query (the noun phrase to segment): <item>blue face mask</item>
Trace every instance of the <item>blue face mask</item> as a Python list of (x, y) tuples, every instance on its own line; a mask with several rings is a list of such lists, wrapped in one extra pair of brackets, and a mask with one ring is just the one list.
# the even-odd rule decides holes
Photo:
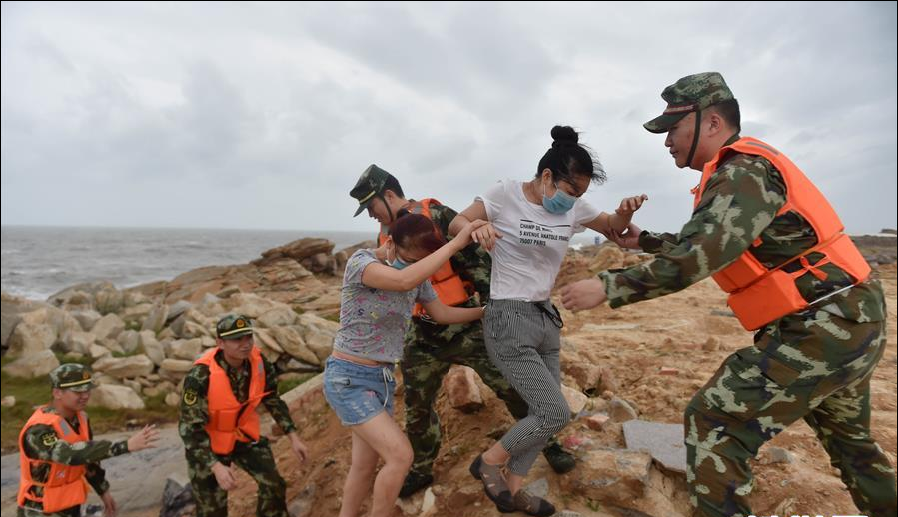
[(394, 260), (387, 259), (386, 262), (387, 265), (394, 268), (398, 270), (404, 269), (406, 267), (410, 265), (410, 264), (404, 261), (399, 257), (394, 248)]
[(395, 260), (391, 261), (387, 260), (387, 265), (388, 265), (398, 270), (399, 270), (403, 269), (409, 265), (409, 264), (405, 262), (397, 256)]
[(572, 209), (577, 199), (576, 197), (570, 195), (558, 188), (557, 184), (553, 184), (556, 188), (556, 192), (551, 198), (546, 196), (544, 192), (542, 199), (542, 205), (547, 211), (553, 214), (562, 214)]

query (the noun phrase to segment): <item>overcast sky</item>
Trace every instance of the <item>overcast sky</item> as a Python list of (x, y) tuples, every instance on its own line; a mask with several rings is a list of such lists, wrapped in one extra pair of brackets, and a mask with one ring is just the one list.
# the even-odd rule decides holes
[(397, 176), (410, 198), (434, 197), (459, 210), (501, 178), (529, 179), (550, 142), (549, 129), (556, 124), (573, 125), (605, 165), (609, 181), (586, 194), (587, 200), (610, 212), (623, 196), (646, 192), (650, 199), (635, 219), (645, 229), (677, 232), (690, 215), (698, 171), (676, 169), (663, 144), (664, 136), (647, 133), (640, 125), (662, 111), (661, 89), (683, 76), (711, 70), (721, 72), (742, 106), (743, 134), (764, 139), (790, 156), (830, 199), (852, 234), (896, 227), (896, 3), (626, 3), (325, 4), (28, 3), (2, 2), (2, 224), (330, 230), (370, 230), (375, 223), (364, 215), (352, 219), (357, 202), (347, 195), (362, 171), (373, 162)]

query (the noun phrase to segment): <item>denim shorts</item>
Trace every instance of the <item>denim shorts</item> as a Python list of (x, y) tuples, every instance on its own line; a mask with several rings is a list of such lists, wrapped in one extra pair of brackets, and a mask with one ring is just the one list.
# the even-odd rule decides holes
[(340, 359), (329, 357), (326, 362), (324, 377), (324, 393), (327, 401), (337, 414), (344, 426), (355, 426), (366, 422), (385, 410), (392, 418), (394, 406), (394, 395), (396, 384), (392, 374), (393, 367), (367, 366)]

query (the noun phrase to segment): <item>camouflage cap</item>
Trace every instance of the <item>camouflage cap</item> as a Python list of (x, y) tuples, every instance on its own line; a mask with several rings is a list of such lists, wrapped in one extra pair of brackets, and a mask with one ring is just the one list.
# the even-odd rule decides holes
[(87, 391), (93, 388), (93, 384), (91, 371), (87, 366), (76, 363), (64, 363), (52, 370), (49, 374), (52, 388), (55, 388), (79, 392)]
[(374, 196), (382, 191), (387, 180), (392, 177), (390, 173), (372, 164), (361, 175), (357, 183), (350, 192), (351, 196), (359, 201), (359, 206), (354, 215), (354, 217), (358, 215), (367, 208)]
[(665, 133), (677, 122), (691, 112), (701, 110), (723, 101), (734, 99), (733, 95), (722, 76), (716, 72), (707, 72), (684, 77), (664, 89), (661, 96), (668, 104), (663, 114), (644, 124), (645, 129), (653, 133)]
[(251, 335), (253, 332), (253, 327), (250, 318), (242, 315), (233, 314), (229, 314), (220, 319), (216, 326), (216, 333), (218, 338), (227, 340), (234, 339), (238, 339), (246, 335)]

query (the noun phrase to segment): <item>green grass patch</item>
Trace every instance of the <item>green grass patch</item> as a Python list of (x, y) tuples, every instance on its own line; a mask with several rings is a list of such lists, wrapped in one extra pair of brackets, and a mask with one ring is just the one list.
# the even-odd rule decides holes
[[(68, 363), (76, 363), (81, 364), (86, 366), (90, 366), (95, 360), (88, 355), (65, 354), (60, 352), (56, 352), (54, 353), (61, 364)], [(49, 379), (46, 384), (49, 386)]]
[[(18, 435), (27, 420), (33, 414), (35, 407), (51, 402), (51, 389), (49, 379), (46, 375), (33, 379), (25, 379), (11, 376), (4, 372), (0, 372), (0, 380), (3, 396), (13, 395), (17, 402), (12, 408), (0, 407), (0, 449), (4, 453), (14, 452), (18, 447)], [(139, 427), (153, 423), (159, 424), (177, 422), (179, 408), (166, 406), (163, 395), (155, 397), (143, 397), (147, 408), (139, 410), (113, 410), (91, 406), (87, 409), (94, 434), (99, 434)], [(4, 366), (14, 360), (4, 356), (0, 364)], [(65, 362), (82, 362), (81, 359), (67, 358)]]
[(303, 374), (299, 377), (295, 379), (286, 380), (282, 381), (278, 381), (278, 395), (280, 396), (298, 386), (302, 384), (316, 375), (316, 373), (306, 373), (308, 374)]

